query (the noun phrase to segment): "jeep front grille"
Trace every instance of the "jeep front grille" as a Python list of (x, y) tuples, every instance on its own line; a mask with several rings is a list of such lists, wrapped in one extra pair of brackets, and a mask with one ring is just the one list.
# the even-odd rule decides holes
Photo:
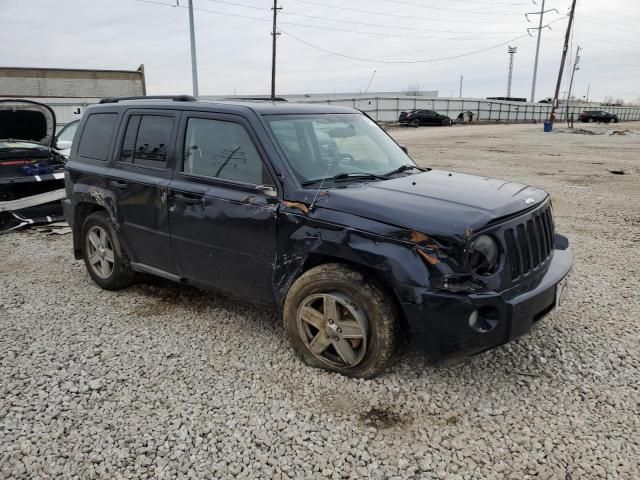
[(512, 279), (516, 279), (523, 275), (525, 275), (547, 262), (553, 251), (554, 226), (551, 208), (547, 207), (504, 231), (506, 252)]

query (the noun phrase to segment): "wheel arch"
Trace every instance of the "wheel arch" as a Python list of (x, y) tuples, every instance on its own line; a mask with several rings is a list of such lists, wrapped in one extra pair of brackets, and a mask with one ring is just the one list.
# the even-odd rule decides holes
[(371, 266), (360, 263), (353, 260), (322, 253), (310, 253), (307, 257), (302, 265), (302, 269), (296, 279), (305, 272), (315, 267), (332, 263), (337, 263), (348, 267), (356, 271), (361, 272), (377, 287), (388, 297), (391, 302), (403, 329), (405, 331), (409, 328), (407, 319), (402, 308), (402, 303), (399, 293), (390, 281), (388, 276), (382, 271)]
[(81, 242), (81, 237), (82, 227), (87, 216), (95, 212), (102, 211), (106, 212), (105, 207), (94, 202), (87, 201), (83, 201), (76, 204), (74, 209), (73, 230), (72, 232), (73, 236), (73, 244), (74, 256), (76, 260), (82, 259)]

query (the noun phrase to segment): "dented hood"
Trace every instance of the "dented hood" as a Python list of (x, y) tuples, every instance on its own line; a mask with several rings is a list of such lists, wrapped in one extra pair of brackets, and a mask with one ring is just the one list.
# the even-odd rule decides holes
[(347, 188), (333, 188), (316, 203), (317, 207), (341, 211), (404, 228), (415, 230), (434, 236), (463, 238), (468, 228), (475, 232), (493, 221), (534, 207), (547, 198), (548, 194), (542, 189), (517, 183), (471, 175), (433, 170), (423, 173), (377, 182), (363, 184), (353, 183)]
[(56, 121), (54, 111), (49, 106), (39, 103), (26, 100), (16, 99), (14, 100), (0, 100), (0, 140), (10, 140), (18, 142), (28, 142), (37, 143), (51, 148), (55, 139)]

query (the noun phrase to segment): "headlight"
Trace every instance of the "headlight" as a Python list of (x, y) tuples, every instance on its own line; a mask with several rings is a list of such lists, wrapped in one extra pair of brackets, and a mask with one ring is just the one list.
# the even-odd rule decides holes
[(469, 266), (475, 274), (482, 276), (487, 276), (495, 273), (498, 265), (499, 253), (499, 248), (495, 240), (491, 237), (487, 235), (481, 235), (472, 242), (469, 251)]

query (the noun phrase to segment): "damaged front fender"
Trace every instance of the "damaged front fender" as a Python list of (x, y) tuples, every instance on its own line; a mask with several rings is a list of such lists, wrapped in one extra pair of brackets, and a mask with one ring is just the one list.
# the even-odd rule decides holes
[(458, 248), (420, 232), (410, 231), (346, 213), (316, 207), (312, 211), (298, 207), (298, 202), (284, 201), (278, 219), (278, 257), (275, 262), (274, 286), (277, 303), (281, 306), (291, 285), (306, 269), (321, 263), (334, 262), (346, 262), (374, 272), (379, 280), (389, 288), (400, 302), (418, 303), (422, 291), (430, 286), (432, 279), (438, 279), (453, 272), (450, 262)]

